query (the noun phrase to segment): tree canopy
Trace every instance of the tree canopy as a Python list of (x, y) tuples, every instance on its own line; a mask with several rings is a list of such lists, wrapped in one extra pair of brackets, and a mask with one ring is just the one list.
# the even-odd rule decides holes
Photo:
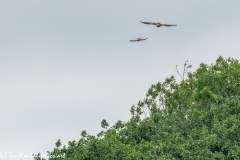
[[(209, 65), (202, 63), (195, 72), (186, 72), (190, 66), (184, 65), (186, 77), (182, 76), (182, 80), (178, 83), (174, 76), (166, 78), (164, 82), (159, 82), (150, 87), (144, 99), (138, 102), (138, 104), (131, 107), (130, 111), (132, 115), (130, 120), (126, 122), (119, 121), (110, 127), (106, 120), (102, 120), (101, 125), (104, 129), (96, 136), (87, 134), (87, 131), (82, 131), (81, 138), (77, 141), (69, 141), (67, 146), (62, 146), (60, 139), (56, 142), (54, 150), (48, 153), (51, 160), (61, 159), (66, 160), (137, 160), (160, 160), (189, 159), (202, 160), (225, 159), (227, 160), (240, 159), (240, 64), (238, 60), (230, 58), (226, 59), (219, 57), (214, 64)], [(35, 160), (41, 160), (40, 155), (35, 155)]]

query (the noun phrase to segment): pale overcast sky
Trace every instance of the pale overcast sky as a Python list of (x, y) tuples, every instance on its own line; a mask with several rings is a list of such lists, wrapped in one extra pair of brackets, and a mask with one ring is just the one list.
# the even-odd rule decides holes
[[(202, 63), (212, 64), (221, 55), (225, 58), (230, 57), (240, 59), (240, 15), (240, 0), (151, 0), (123, 0), (119, 1), (109, 0), (41, 0), (37, 1), (27, 0), (1, 0), (0, 5), (0, 105), (1, 109), (0, 124), (1, 129), (0, 138), (0, 154), (24, 152), (26, 154), (33, 152), (45, 152), (53, 149), (55, 142), (60, 138), (65, 146), (69, 140), (79, 140), (82, 129), (94, 135), (101, 131), (100, 120), (105, 119), (112, 125), (118, 120), (127, 121), (130, 117), (130, 107), (144, 98), (150, 86), (174, 74), (176, 76), (175, 67), (178, 63), (180, 68), (187, 59), (192, 66), (192, 72)], [(174, 27), (157, 27), (140, 23), (140, 21), (148, 21), (172, 24), (178, 24)], [(145, 41), (132, 43), (130, 39), (140, 38), (149, 38)]]

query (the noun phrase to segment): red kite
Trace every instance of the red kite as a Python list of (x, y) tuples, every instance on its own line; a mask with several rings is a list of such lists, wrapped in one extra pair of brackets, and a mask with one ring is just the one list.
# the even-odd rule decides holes
[(137, 40), (129, 40), (132, 42), (137, 42), (142, 41), (147, 39), (148, 38), (143, 39), (141, 38), (137, 38)]
[(141, 23), (153, 25), (156, 25), (157, 27), (166, 26), (167, 27), (176, 26), (178, 25), (173, 24), (175, 25), (166, 24), (162, 24), (158, 22), (159, 23), (147, 22), (142, 22), (141, 20)]

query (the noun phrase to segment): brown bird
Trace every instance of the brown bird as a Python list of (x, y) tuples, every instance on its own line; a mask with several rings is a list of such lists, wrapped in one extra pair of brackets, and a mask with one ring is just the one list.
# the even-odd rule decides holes
[(142, 41), (147, 39), (148, 38), (143, 39), (141, 38), (137, 38), (137, 40), (129, 40), (132, 42), (137, 42)]
[(173, 24), (175, 25), (166, 24), (162, 24), (158, 22), (159, 23), (149, 22), (142, 22), (141, 20), (141, 23), (153, 25), (156, 25), (157, 27), (166, 26), (167, 27), (176, 26), (178, 25)]

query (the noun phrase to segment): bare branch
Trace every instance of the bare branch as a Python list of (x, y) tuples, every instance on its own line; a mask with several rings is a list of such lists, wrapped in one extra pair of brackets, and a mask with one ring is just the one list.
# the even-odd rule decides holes
[(177, 64), (176, 67), (176, 71), (182, 80), (183, 80), (183, 79), (179, 72), (177, 67), (179, 66)]
[(176, 71), (182, 80), (186, 79), (185, 78), (185, 74), (187, 73), (188, 69), (192, 67), (192, 65), (187, 65), (188, 60), (186, 61), (185, 61), (184, 65), (184, 69), (181, 77), (181, 74), (179, 72), (177, 66), (179, 65), (176, 65)]

